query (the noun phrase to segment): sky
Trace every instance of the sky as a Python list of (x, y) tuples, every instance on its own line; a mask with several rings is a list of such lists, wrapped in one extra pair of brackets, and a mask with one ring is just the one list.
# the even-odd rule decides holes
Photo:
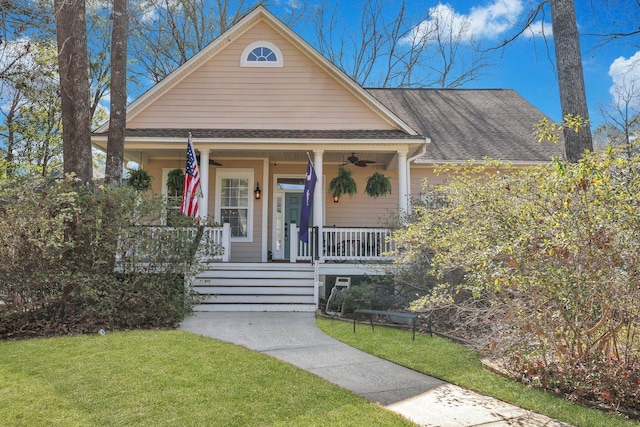
[[(610, 105), (613, 100), (614, 86), (637, 79), (636, 87), (640, 89), (640, 36), (629, 37), (606, 43), (605, 39), (591, 34), (596, 34), (637, 30), (640, 19), (640, 7), (632, 0), (575, 0), (576, 13), (581, 40), (582, 58), (588, 107), (593, 129), (603, 123), (601, 108)], [(528, 30), (506, 47), (493, 51), (493, 66), (485, 72), (484, 76), (464, 86), (468, 88), (509, 88), (515, 90), (553, 120), (558, 121), (562, 118), (556, 74), (550, 12), (547, 6)], [(505, 40), (516, 34), (534, 6), (541, 2), (536, 0), (451, 0), (444, 2), (424, 0), (407, 0), (408, 8), (419, 17), (426, 16), (428, 11), (450, 14), (454, 22), (465, 23), (476, 40), (481, 42), (485, 48), (497, 47)], [(357, 31), (359, 1), (343, 1), (343, 13), (350, 14)], [(429, 22), (416, 23), (415, 29), (428, 28)], [(391, 4), (398, 0), (386, 0)]]
[[(582, 58), (588, 106), (593, 129), (603, 123), (601, 108), (611, 105), (617, 87), (629, 86), (629, 81), (634, 81), (640, 100), (640, 34), (608, 42), (603, 38), (592, 34), (597, 34), (637, 30), (640, 19), (640, 7), (635, 0), (575, 0), (576, 12), (581, 41)], [(493, 67), (485, 70), (480, 78), (463, 86), (467, 88), (506, 88), (515, 90), (554, 121), (562, 120), (556, 74), (550, 13), (547, 5), (529, 29), (511, 43), (502, 48), (491, 51)], [(431, 22), (419, 20), (430, 12), (437, 12), (442, 16), (449, 16), (454, 25), (466, 25), (470, 29), (468, 33), (486, 49), (497, 47), (506, 39), (515, 35), (526, 20), (530, 12), (542, 0), (405, 0), (410, 16), (415, 16), (414, 31), (418, 32), (429, 28)], [(270, 8), (275, 15), (284, 19), (292, 9), (306, 10), (306, 14), (312, 14), (315, 6), (323, 2), (331, 9), (337, 6), (350, 32), (362, 31), (359, 17), (363, 2), (376, 0), (272, 0)], [(292, 25), (293, 29), (313, 46), (313, 31), (309, 21), (302, 20), (298, 25)], [(380, 0), (385, 6), (385, 11), (394, 12), (401, 0)], [(149, 87), (130, 90), (130, 95), (139, 94)], [(634, 107), (640, 112), (639, 100)], [(104, 102), (108, 106), (108, 96)]]

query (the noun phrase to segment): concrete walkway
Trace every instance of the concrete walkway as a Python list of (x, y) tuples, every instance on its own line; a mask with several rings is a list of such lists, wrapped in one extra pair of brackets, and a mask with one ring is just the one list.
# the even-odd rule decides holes
[(359, 351), (326, 335), (316, 326), (314, 313), (255, 312), (212, 313), (201, 312), (186, 318), (179, 329), (241, 345), (285, 361), (398, 413), (422, 426), (460, 427), (465, 426), (501, 427), (505, 426), (560, 427), (569, 425), (444, 382)]

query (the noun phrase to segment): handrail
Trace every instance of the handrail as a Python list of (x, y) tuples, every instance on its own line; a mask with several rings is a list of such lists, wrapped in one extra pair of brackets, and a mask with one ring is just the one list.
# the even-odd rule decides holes
[[(322, 237), (319, 241), (319, 257), (321, 261), (377, 261), (394, 259), (389, 253), (395, 250), (396, 245), (388, 239), (392, 232), (391, 229), (379, 227), (327, 227), (322, 229)], [(296, 224), (291, 224), (290, 234), (292, 238), (290, 246), (290, 259), (292, 263), (298, 260), (311, 260), (311, 248), (309, 244), (298, 241), (298, 234), (299, 230)], [(314, 238), (309, 238), (311, 243)]]
[[(121, 236), (120, 242), (128, 241), (126, 245), (120, 244), (116, 259), (120, 261), (135, 254), (144, 259), (145, 254), (155, 254), (170, 259), (173, 252), (189, 250), (185, 247), (177, 247), (172, 236), (181, 233), (185, 233), (189, 240), (195, 240), (198, 231), (197, 227), (139, 226), (136, 230), (136, 240), (126, 239), (127, 235)], [(221, 227), (203, 227), (203, 233), (195, 255), (202, 261), (220, 260), (229, 263), (231, 246), (230, 241), (230, 225), (226, 223)]]

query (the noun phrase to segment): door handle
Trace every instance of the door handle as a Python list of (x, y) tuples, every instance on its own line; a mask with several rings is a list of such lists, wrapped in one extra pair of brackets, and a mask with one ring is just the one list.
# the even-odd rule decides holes
[(285, 240), (288, 240), (289, 238), (288, 233), (289, 235), (289, 224), (287, 223), (285, 223), (284, 236)]

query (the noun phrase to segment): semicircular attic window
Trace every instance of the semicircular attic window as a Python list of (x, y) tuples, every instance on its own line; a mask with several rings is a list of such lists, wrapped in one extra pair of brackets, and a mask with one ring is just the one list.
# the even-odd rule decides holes
[(272, 43), (264, 41), (260, 41), (252, 43), (244, 49), (241, 58), (241, 66), (246, 67), (283, 67), (283, 58), (279, 48)]

